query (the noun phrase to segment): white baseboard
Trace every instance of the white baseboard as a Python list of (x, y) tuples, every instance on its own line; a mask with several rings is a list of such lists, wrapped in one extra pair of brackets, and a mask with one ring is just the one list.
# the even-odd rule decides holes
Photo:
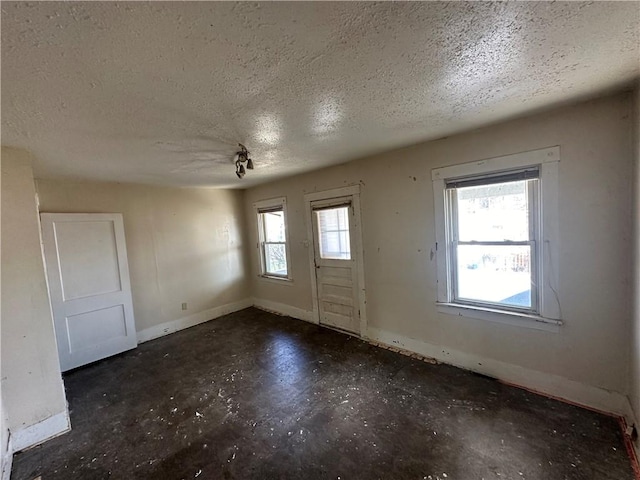
[(11, 472), (12, 468), (13, 454), (13, 442), (10, 434), (9, 434), (6, 451), (2, 452), (2, 463), (1, 480), (10, 480)]
[(629, 401), (625, 395), (588, 385), (559, 376), (541, 372), (487, 358), (450, 349), (409, 338), (373, 327), (368, 327), (368, 334), (369, 339), (394, 347), (408, 350), (437, 360), (441, 362), (479, 373), (516, 385), (587, 407), (608, 413), (623, 416), (630, 421), (633, 417)]
[(277, 302), (255, 298), (253, 300), (253, 306), (260, 309), (281, 315), (285, 315), (312, 323), (317, 323), (313, 317), (313, 312), (305, 310), (300, 308)]
[(12, 442), (11, 451), (15, 453), (40, 444), (48, 440), (67, 432), (71, 430), (68, 412), (65, 410), (31, 426), (12, 432), (11, 441)]
[(137, 332), (137, 336), (138, 344), (176, 332), (208, 321), (252, 306), (253, 303), (251, 297), (243, 300), (208, 309), (194, 314), (147, 328)]

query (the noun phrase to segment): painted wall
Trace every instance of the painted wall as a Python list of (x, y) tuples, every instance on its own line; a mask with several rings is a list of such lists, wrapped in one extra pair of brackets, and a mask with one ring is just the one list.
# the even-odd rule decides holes
[[(19, 438), (23, 446), (32, 439), (37, 439), (40, 433), (46, 436), (57, 433), (68, 424), (66, 400), (59, 365), (40, 243), (40, 232), (31, 162), (31, 157), (24, 151), (2, 147), (1, 226), (2, 241), (1, 262), (1, 317), (1, 367), (3, 406), (8, 418), (8, 426), (15, 440)], [(47, 423), (53, 419), (56, 426), (54, 432), (51, 427), (33, 431), (32, 427), (43, 422)]]
[[(146, 340), (175, 330), (176, 322), (183, 327), (207, 320), (224, 312), (225, 306), (233, 309), (237, 302), (250, 298), (245, 270), (243, 234), (243, 191), (199, 188), (172, 188), (110, 183), (78, 183), (47, 180), (36, 180), (41, 212), (74, 213), (107, 213), (118, 212), (123, 214), (131, 281), (135, 320), (139, 339)], [(187, 303), (187, 311), (181, 309), (183, 301)]]
[[(8, 426), (8, 419), (6, 415), (2, 391), (3, 382), (2, 381), (1, 354), (0, 357), (0, 478), (5, 479), (5, 470), (9, 470), (11, 466), (12, 455), (10, 451), (9, 440), (10, 434)], [(1, 199), (2, 182), (0, 179), (0, 201)], [(1, 323), (1, 308), (0, 311), (0, 333), (2, 332)], [(1, 274), (0, 276), (0, 293), (1, 291)], [(0, 210), (0, 224), (1, 222), (1, 208)], [(0, 236), (0, 246), (1, 244), (1, 234)]]
[(0, 388), (0, 477), (3, 480), (8, 478), (12, 463), (12, 454), (9, 443), (10, 435), (8, 424), (8, 420), (4, 408), (4, 403), (2, 400), (2, 394)]
[[(640, 422), (640, 81), (633, 95), (634, 137), (635, 156), (634, 163), (634, 200), (633, 207), (634, 243), (634, 252), (635, 256), (633, 292), (634, 306), (632, 320), (631, 346), (629, 376), (631, 405), (634, 411), (636, 422)], [(636, 447), (640, 453), (640, 440), (637, 440)], [(640, 423), (635, 425), (640, 429)]]
[[(394, 151), (250, 189), (245, 201), (254, 296), (310, 312), (312, 305), (303, 194), (353, 184), (361, 184), (364, 261), (368, 323), (375, 331), (399, 336), (418, 345), (424, 343), (442, 359), (456, 351), (468, 367), (477, 359), (522, 369), (524, 380), (541, 371), (540, 379), (551, 378), (560, 390), (567, 379), (582, 385), (599, 388), (596, 394), (606, 398), (608, 391), (618, 392), (616, 409), (622, 411), (628, 389), (629, 319), (631, 312), (631, 196), (632, 192), (631, 103), (627, 93), (575, 105), (462, 134)], [(435, 247), (434, 213), (431, 174), (433, 168), (553, 146), (561, 146), (559, 182), (560, 256), (553, 261), (559, 270), (559, 292), (564, 323), (559, 332), (548, 332), (437, 313), (436, 309), (436, 269), (429, 252)], [(280, 285), (258, 278), (258, 253), (253, 202), (279, 196), (287, 196), (293, 283)], [(607, 409), (607, 398), (589, 402)], [(475, 369), (495, 374), (478, 361)]]

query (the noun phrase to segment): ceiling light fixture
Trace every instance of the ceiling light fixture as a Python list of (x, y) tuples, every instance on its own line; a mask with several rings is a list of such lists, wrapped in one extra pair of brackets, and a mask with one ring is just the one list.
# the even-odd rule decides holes
[(235, 159), (236, 171), (236, 175), (241, 179), (244, 177), (246, 172), (244, 163), (246, 163), (246, 169), (253, 170), (254, 168), (253, 161), (249, 156), (249, 152), (243, 144), (239, 144), (241, 150), (236, 153)]

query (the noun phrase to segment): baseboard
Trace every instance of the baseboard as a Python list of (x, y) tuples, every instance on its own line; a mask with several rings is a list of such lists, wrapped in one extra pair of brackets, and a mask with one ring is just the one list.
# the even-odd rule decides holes
[(2, 463), (1, 480), (10, 480), (12, 467), (13, 455), (13, 442), (11, 436), (9, 432), (9, 436), (7, 444), (7, 450), (2, 453)]
[(11, 451), (15, 453), (40, 444), (50, 439), (67, 432), (71, 430), (68, 411), (63, 411), (31, 426), (12, 432), (11, 440), (12, 444)]
[(253, 300), (253, 306), (260, 309), (276, 314), (283, 315), (313, 323), (317, 323), (313, 317), (313, 312), (305, 310), (300, 308), (277, 302), (255, 298)]
[(563, 377), (529, 369), (499, 361), (438, 346), (372, 327), (368, 327), (368, 339), (394, 347), (408, 350), (437, 360), (441, 362), (486, 375), (508, 383), (579, 405), (606, 413), (622, 416), (628, 419), (633, 418), (630, 404), (627, 397), (619, 393), (577, 382)]
[(150, 327), (137, 332), (137, 338), (138, 344), (158, 338), (208, 321), (252, 306), (253, 303), (251, 298), (247, 298), (239, 301), (212, 308), (171, 321)]

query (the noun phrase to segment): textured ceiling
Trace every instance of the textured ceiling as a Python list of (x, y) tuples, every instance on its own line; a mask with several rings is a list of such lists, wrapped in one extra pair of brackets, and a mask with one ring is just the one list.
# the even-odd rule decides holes
[[(423, 140), (427, 140), (627, 85), (640, 75), (640, 3), (580, 3), (576, 2), (472, 3), (210, 3), (2, 2), (2, 144), (23, 147), (36, 154), (35, 175), (156, 184), (244, 187)], [(257, 168), (240, 181), (235, 177), (232, 157), (239, 141), (251, 150)]]

